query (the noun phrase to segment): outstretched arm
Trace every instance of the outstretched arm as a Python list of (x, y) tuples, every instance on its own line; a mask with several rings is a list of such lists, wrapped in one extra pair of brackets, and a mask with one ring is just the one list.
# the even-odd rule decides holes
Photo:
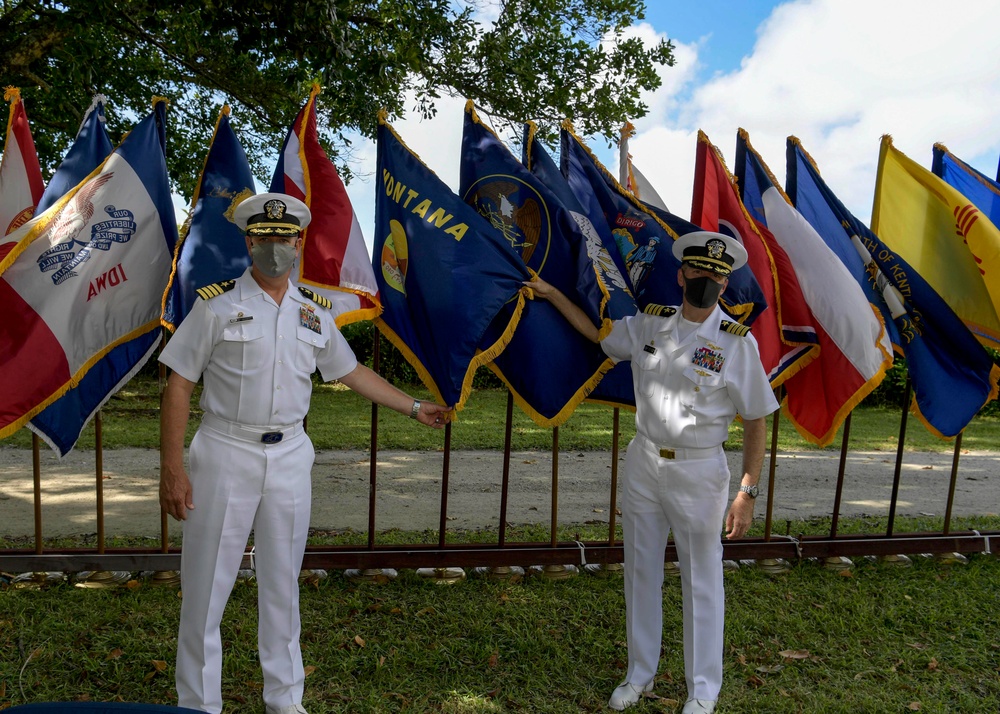
[(565, 296), (562, 292), (539, 277), (535, 275), (531, 280), (525, 281), (524, 285), (531, 289), (538, 298), (548, 300), (566, 319), (576, 330), (589, 340), (595, 343), (599, 343), (599, 333), (597, 328), (583, 310)]
[[(415, 400), (388, 382), (368, 367), (360, 364), (352, 371), (338, 380), (357, 393), (372, 401), (411, 417)], [(426, 401), (419, 401), (419, 408), (415, 418), (423, 424), (436, 428), (442, 428), (450, 421), (452, 413), (450, 408)]]

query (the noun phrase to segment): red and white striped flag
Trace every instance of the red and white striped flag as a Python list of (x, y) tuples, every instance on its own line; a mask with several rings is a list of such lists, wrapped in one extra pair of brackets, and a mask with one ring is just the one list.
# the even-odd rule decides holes
[(340, 327), (356, 321), (374, 318), (382, 311), (371, 259), (360, 226), (345, 187), (334, 166), (319, 143), (316, 120), (316, 98), (321, 90), (318, 84), (314, 84), (309, 98), (297, 116), (282, 148), (269, 191), (289, 194), (308, 204), (313, 218), (304, 232), (303, 248), (296, 281), (320, 290), (331, 299), (339, 312), (336, 321)]
[(44, 189), (38, 158), (19, 89), (7, 86), (4, 93), (4, 99), (11, 103), (0, 168), (0, 260), (13, 248), (15, 242), (7, 237), (30, 220)]

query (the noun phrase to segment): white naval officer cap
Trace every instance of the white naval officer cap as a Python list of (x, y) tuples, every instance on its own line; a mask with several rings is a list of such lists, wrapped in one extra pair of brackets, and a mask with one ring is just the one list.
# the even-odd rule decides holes
[(311, 220), (311, 212), (307, 205), (295, 197), (280, 193), (265, 193), (248, 197), (237, 206), (233, 214), (234, 223), (249, 236), (281, 236), (296, 235), (308, 226)]
[(673, 242), (672, 251), (674, 257), (684, 263), (725, 276), (745, 265), (748, 257), (746, 250), (740, 242), (724, 234), (708, 231), (696, 231), (684, 235)]

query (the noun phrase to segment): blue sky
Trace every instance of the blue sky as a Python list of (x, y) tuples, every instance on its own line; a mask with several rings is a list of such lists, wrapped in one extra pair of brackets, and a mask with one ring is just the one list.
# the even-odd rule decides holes
[[(795, 134), (813, 157), (831, 188), (860, 220), (869, 221), (881, 135), (892, 134), (895, 147), (929, 168), (933, 143), (941, 142), (960, 158), (992, 177), (996, 175), (1000, 142), (1000, 53), (996, 49), (997, 14), (994, 0), (967, 0), (947, 6), (936, 0), (648, 0), (646, 20), (629, 30), (650, 43), (666, 36), (675, 42), (677, 65), (662, 70), (663, 87), (645, 98), (651, 110), (644, 118), (630, 117), (638, 130), (629, 147), (635, 163), (676, 215), (689, 218), (697, 131), (702, 128), (732, 166), (737, 129), (748, 130), (752, 144), (783, 183), (785, 138)], [(444, 98), (435, 120), (404, 119), (392, 124), (405, 141), (448, 185), (456, 188), (464, 98)], [(374, 145), (360, 146), (358, 170), (368, 177), (352, 182), (349, 191), (370, 246), (374, 224)], [(617, 150), (605, 148), (603, 139), (592, 139), (589, 145), (612, 172), (617, 173)]]

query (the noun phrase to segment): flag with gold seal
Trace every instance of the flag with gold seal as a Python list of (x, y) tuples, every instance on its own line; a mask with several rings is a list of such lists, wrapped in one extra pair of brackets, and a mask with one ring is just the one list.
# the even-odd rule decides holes
[[(380, 114), (377, 138), (376, 231), (373, 255), (373, 265), (384, 312), (375, 320), (379, 329), (398, 348), (439, 402), (461, 410), (471, 392), (472, 378), (477, 368), (495, 359), (507, 345), (520, 318), (524, 303), (523, 282), (531, 277), (524, 263), (500, 232), (461, 199), (412, 152)], [(513, 304), (509, 318), (492, 341), (483, 342), (492, 323), (509, 302)]]

